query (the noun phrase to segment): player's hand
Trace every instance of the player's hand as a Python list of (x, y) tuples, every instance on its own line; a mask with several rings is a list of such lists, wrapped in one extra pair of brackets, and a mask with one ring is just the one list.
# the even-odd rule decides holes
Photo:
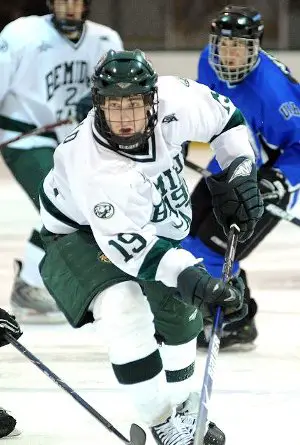
[(286, 204), (288, 203), (290, 194), (289, 191), (289, 187), (285, 177), (282, 172), (278, 169), (267, 167), (262, 166), (258, 171), (258, 185), (265, 205), (271, 203), (277, 205), (285, 204), (282, 206), (286, 209)]
[(223, 228), (225, 233), (228, 234), (230, 225), (234, 223), (240, 227), (239, 241), (243, 242), (252, 236), (256, 224), (263, 214), (264, 208), (257, 181), (257, 170), (255, 164), (245, 157), (238, 157), (222, 172), (207, 178), (207, 184), (212, 196), (213, 210), (217, 220)]
[(15, 339), (18, 339), (22, 334), (21, 328), (20, 327), (15, 318), (15, 316), (11, 315), (4, 310), (0, 308), (0, 347), (9, 344), (9, 343), (4, 336), (5, 332), (7, 332), (11, 334)]
[(85, 119), (88, 113), (92, 108), (93, 107), (92, 96), (91, 92), (90, 92), (84, 96), (80, 99), (76, 105), (76, 119), (79, 123), (80, 122)]
[[(202, 313), (204, 318), (210, 318), (215, 314), (216, 307), (221, 306), (225, 315), (230, 317), (230, 322), (239, 320), (245, 316), (247, 312), (247, 306), (243, 304), (245, 287), (243, 280), (240, 277), (234, 278), (228, 283), (224, 283), (222, 280), (214, 278), (207, 272), (203, 263), (198, 264), (187, 268), (178, 275), (177, 288), (182, 300), (197, 307)], [(228, 322), (228, 317), (226, 321)]]

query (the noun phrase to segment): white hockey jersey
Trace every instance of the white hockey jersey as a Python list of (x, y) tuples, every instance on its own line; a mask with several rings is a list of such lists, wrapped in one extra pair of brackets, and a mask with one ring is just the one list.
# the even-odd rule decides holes
[(153, 137), (149, 139), (145, 153), (137, 156), (114, 152), (101, 144), (102, 139), (95, 129), (93, 110), (88, 116), (66, 139), (56, 150), (54, 157), (54, 168), (45, 179), (40, 195), (42, 220), (46, 229), (54, 233), (67, 234), (86, 225), (90, 227), (100, 248), (113, 264), (130, 275), (144, 279), (161, 281), (168, 286), (175, 287), (180, 272), (197, 261), (191, 253), (177, 248), (180, 241), (188, 235), (192, 216), (189, 193), (184, 178), (184, 160), (182, 154), (182, 144), (187, 141), (211, 142), (221, 167), (225, 168), (238, 156), (244, 155), (254, 161), (254, 155), (241, 114), (228, 99), (213, 92), (207, 87), (188, 79), (166, 76), (158, 79), (158, 122)]
[[(74, 43), (58, 32), (52, 23), (50, 15), (24, 17), (17, 19), (6, 26), (0, 35), (0, 144), (24, 132), (68, 118), (75, 119), (75, 105), (82, 96), (88, 92), (89, 88), (90, 78), (99, 59), (110, 49), (120, 50), (124, 48), (117, 32), (105, 26), (86, 20), (79, 42)], [(60, 143), (76, 124), (59, 127), (56, 132), (45, 137), (38, 136), (25, 138), (12, 146), (23, 149), (39, 146), (57, 146), (56, 136)]]

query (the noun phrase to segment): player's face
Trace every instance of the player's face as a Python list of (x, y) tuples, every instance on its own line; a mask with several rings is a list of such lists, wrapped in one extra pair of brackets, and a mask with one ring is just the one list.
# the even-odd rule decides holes
[(221, 37), (218, 44), (218, 51), (221, 63), (225, 66), (230, 70), (230, 68), (234, 69), (243, 66), (247, 64), (248, 50), (246, 40), (241, 38), (237, 38)]
[(105, 103), (102, 107), (104, 112), (106, 121), (111, 131), (116, 135), (122, 137), (131, 137), (138, 133), (142, 133), (145, 131), (147, 124), (147, 112), (150, 108), (149, 106), (144, 104), (144, 99), (142, 95), (134, 95), (136, 96), (122, 97), (108, 97), (105, 99)]
[(85, 7), (84, 2), (84, 0), (54, 0), (54, 9), (55, 15), (58, 20), (81, 20)]

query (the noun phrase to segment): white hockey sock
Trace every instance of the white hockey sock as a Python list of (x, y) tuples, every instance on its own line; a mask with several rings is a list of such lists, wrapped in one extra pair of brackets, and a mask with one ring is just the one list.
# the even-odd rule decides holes
[(95, 325), (101, 339), (105, 341), (108, 351), (109, 358), (116, 376), (119, 382), (130, 397), (136, 408), (138, 414), (145, 423), (150, 426), (162, 423), (171, 415), (172, 411), (166, 378), (154, 333), (153, 315), (148, 302), (137, 283), (131, 282), (123, 282), (106, 289), (94, 299), (90, 306), (95, 319)]
[(186, 401), (193, 388), (193, 384), (194, 368), (196, 356), (196, 339), (193, 340), (185, 344), (175, 346), (163, 345), (161, 346), (160, 351), (168, 383), (167, 384), (172, 404), (174, 405), (178, 405)]
[(25, 248), (25, 252), (23, 261), (23, 265), (20, 276), (22, 280), (23, 280), (30, 285), (36, 287), (43, 288), (44, 286), (39, 270), (39, 264), (44, 255), (44, 250), (37, 245), (33, 240), (38, 237), (39, 232), (39, 228), (34, 230), (30, 240), (28, 240)]
[(143, 382), (123, 386), (124, 390), (126, 391), (133, 402), (142, 421), (149, 426), (154, 426), (164, 422), (172, 414), (173, 406), (171, 403), (167, 384), (164, 371), (161, 371), (160, 373), (151, 379)]

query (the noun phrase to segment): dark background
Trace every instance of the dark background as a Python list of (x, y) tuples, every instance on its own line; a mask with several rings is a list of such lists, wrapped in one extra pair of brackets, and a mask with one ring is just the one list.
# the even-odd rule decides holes
[[(300, 0), (243, 0), (239, 1), (213, 0), (93, 0), (90, 18), (95, 21), (112, 27), (120, 33), (127, 49), (141, 47), (146, 50), (171, 50), (180, 49), (185, 50), (202, 48), (206, 44), (210, 21), (221, 8), (228, 4), (244, 5), (256, 7), (263, 15), (265, 22), (265, 34), (263, 45), (266, 49), (300, 49)], [(26, 15), (47, 13), (46, 0), (1, 0), (2, 5), (0, 7), (0, 30), (8, 22), (20, 16)]]

